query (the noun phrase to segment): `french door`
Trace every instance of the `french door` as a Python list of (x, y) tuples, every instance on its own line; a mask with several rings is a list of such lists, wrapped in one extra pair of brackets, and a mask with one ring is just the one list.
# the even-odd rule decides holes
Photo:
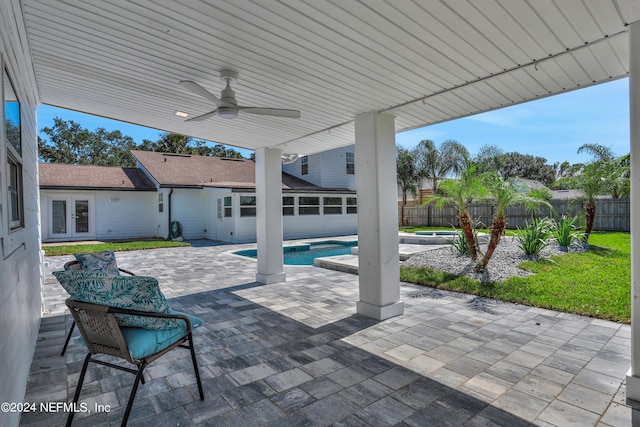
[(94, 201), (93, 196), (80, 196), (78, 197), (56, 197), (50, 199), (49, 212), (49, 238), (54, 239), (69, 239), (76, 240), (91, 239), (95, 238), (95, 230), (93, 215), (93, 207)]

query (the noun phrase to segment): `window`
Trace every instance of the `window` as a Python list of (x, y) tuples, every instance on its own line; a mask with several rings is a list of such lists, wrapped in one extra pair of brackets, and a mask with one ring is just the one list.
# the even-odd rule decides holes
[(357, 214), (357, 199), (354, 197), (348, 197), (346, 198), (347, 210), (346, 214)]
[(346, 155), (346, 174), (351, 175), (353, 175), (355, 171), (354, 157), (354, 153), (352, 152), (347, 152)]
[(286, 216), (292, 216), (294, 215), (294, 211), (295, 197), (286, 196), (282, 198), (283, 211), (283, 215)]
[(301, 174), (303, 175), (307, 175), (308, 173), (308, 156), (302, 156), (301, 159)]
[(22, 173), (21, 140), (20, 105), (13, 86), (6, 69), (4, 69), (4, 98), (5, 132), (4, 139), (6, 144), (7, 156), (7, 170), (8, 204), (9, 224), (11, 229), (22, 227), (23, 223), (23, 188)]
[(164, 212), (164, 193), (158, 193), (158, 212), (160, 213)]
[(256, 196), (240, 196), (240, 217), (256, 217)]
[[(224, 217), (232, 217), (232, 197), (230, 196), (225, 196), (224, 199)], [(254, 204), (255, 206), (255, 201)]]
[(323, 197), (323, 212), (325, 215), (334, 214), (342, 214), (342, 197)]
[(320, 211), (320, 206), (319, 197), (299, 197), (299, 215), (319, 215)]

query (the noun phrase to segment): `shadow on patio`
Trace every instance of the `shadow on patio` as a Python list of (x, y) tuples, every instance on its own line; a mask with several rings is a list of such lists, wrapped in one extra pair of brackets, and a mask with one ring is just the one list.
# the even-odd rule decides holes
[[(193, 334), (205, 391), (205, 401), (199, 400), (187, 351), (173, 351), (147, 368), (147, 383), (139, 388), (129, 425), (286, 425), (414, 425), (581, 425), (630, 425), (631, 410), (624, 405), (623, 379), (629, 364), (629, 326), (407, 285), (401, 287), (406, 306), (406, 315), (379, 322), (354, 314), (357, 291), (357, 276), (310, 267), (287, 268), (287, 283), (264, 286), (253, 283), (254, 265), (225, 253), (239, 245), (166, 249), (117, 254), (120, 266), (157, 277), (173, 308), (196, 314), (207, 322)], [(73, 340), (65, 357), (58, 356), (71, 321), (58, 304), (64, 297), (61, 287), (55, 283), (45, 286), (45, 302), (52, 316), (43, 318), (25, 401), (40, 402), (70, 401), (86, 350)], [(77, 414), (74, 425), (119, 425), (134, 376), (104, 367), (90, 366), (80, 400), (93, 409), (95, 402), (112, 407), (109, 413)], [(62, 425), (67, 414), (23, 414), (20, 425)], [(52, 271), (63, 264), (63, 258), (50, 260)]]

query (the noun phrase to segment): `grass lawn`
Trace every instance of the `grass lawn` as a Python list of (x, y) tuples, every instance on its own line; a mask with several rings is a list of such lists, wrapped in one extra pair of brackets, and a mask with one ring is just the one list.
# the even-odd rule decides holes
[(423, 267), (401, 267), (400, 275), (402, 281), (454, 291), (484, 296), (521, 304), (627, 323), (630, 323), (630, 277), (631, 273), (630, 246), (630, 234), (618, 232), (593, 232), (589, 238), (590, 249), (582, 253), (557, 256), (549, 260), (522, 263), (519, 267), (536, 273), (526, 278), (512, 277), (503, 282), (483, 283), (471, 278), (462, 277)]
[(103, 251), (107, 250), (120, 251), (124, 251), (172, 247), (185, 246), (190, 246), (190, 244), (185, 242), (156, 240), (149, 241), (112, 242), (93, 244), (62, 245), (42, 246), (46, 256), (69, 255), (79, 253), (86, 253)]

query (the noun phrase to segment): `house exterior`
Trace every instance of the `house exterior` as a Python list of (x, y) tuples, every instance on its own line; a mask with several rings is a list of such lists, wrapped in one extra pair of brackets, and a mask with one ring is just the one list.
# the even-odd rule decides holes
[[(179, 154), (132, 151), (139, 167), (128, 168), (40, 163), (41, 236), (44, 242), (83, 240), (103, 240), (165, 238), (169, 235), (169, 224), (177, 220), (182, 227), (182, 236), (186, 239), (207, 239), (235, 243), (256, 242), (256, 220), (255, 162), (247, 160)], [(357, 214), (355, 192), (345, 188), (323, 188), (283, 172), (282, 176), (283, 204), (283, 233), (285, 239), (357, 234)]]
[[(179, 221), (182, 226), (183, 237), (187, 239), (198, 239), (203, 238), (233, 243), (256, 242), (256, 178), (255, 163), (249, 160), (141, 151), (133, 150), (138, 167), (150, 178), (156, 188), (159, 234), (165, 237), (169, 232), (169, 223)], [(323, 188), (286, 173), (282, 173), (283, 236), (287, 239), (357, 234), (357, 213), (355, 192), (346, 188)]]
[(40, 197), (41, 215), (40, 219), (42, 240), (48, 242), (78, 240), (110, 240), (130, 238), (146, 238), (161, 237), (159, 233), (159, 219), (156, 213), (156, 188), (149, 178), (138, 168), (128, 168), (40, 163)]
[(355, 169), (355, 145), (332, 149), (302, 157), (291, 163), (283, 165), (283, 171), (291, 175), (309, 182), (320, 187), (337, 188), (344, 188), (355, 191), (356, 190)]
[[(158, 2), (149, 8), (134, 2), (119, 2), (106, 9), (101, 2), (84, 2), (80, 11), (75, 2), (46, 2), (39, 0), (1, 0), (0, 51), (3, 75), (4, 120), (0, 126), (0, 317), (1, 402), (22, 402), (40, 324), (42, 269), (36, 108), (43, 103), (256, 150), (259, 236), (258, 246), (266, 250), (281, 246), (281, 215), (272, 215), (280, 206), (280, 157), (282, 153), (307, 154), (356, 142), (359, 188), (360, 264), (358, 313), (382, 319), (401, 314), (397, 261), (396, 209), (389, 210), (393, 172), (394, 133), (628, 76), (630, 84), (632, 181), (638, 182), (640, 141), (640, 11), (635, 1), (561, 2), (486, 2), (487, 10), (478, 11), (467, 2), (431, 11), (414, 2), (386, 2), (384, 19), (361, 19), (372, 10), (369, 4), (350, 2), (350, 8), (336, 7), (333, 2), (314, 2), (313, 38), (300, 18), (309, 16), (307, 2), (289, 3), (286, 16), (278, 2), (262, 2), (260, 11), (240, 10), (234, 2), (176, 8), (172, 2)], [(241, 68), (249, 84), (255, 105), (271, 105), (305, 109), (302, 118), (292, 125), (273, 120), (186, 122), (175, 114), (175, 106), (190, 106), (193, 112), (207, 111), (210, 105), (193, 100), (193, 94), (177, 88), (177, 82), (186, 78), (216, 80), (216, 71), (228, 66)], [(640, 402), (640, 297), (631, 298), (631, 366), (626, 383), (626, 399)], [(240, 39), (234, 31), (217, 31), (218, 38), (197, 28), (237, 27), (264, 17), (280, 17), (278, 31), (256, 24)], [(281, 259), (259, 259), (256, 267), (261, 279), (285, 280)], [(632, 283), (640, 283), (640, 235), (636, 222), (632, 234)], [(640, 186), (632, 186), (632, 218), (638, 218)], [(2, 425), (18, 425), (20, 413), (3, 413)], [(460, 28), (456, 40), (459, 49), (451, 49), (449, 34)], [(204, 57), (201, 50), (184, 47), (207, 45)], [(359, 24), (357, 32), (351, 31), (354, 21)], [(420, 37), (431, 30), (434, 37)], [(407, 26), (407, 16), (416, 17)], [(471, 28), (469, 22), (481, 23)]]

